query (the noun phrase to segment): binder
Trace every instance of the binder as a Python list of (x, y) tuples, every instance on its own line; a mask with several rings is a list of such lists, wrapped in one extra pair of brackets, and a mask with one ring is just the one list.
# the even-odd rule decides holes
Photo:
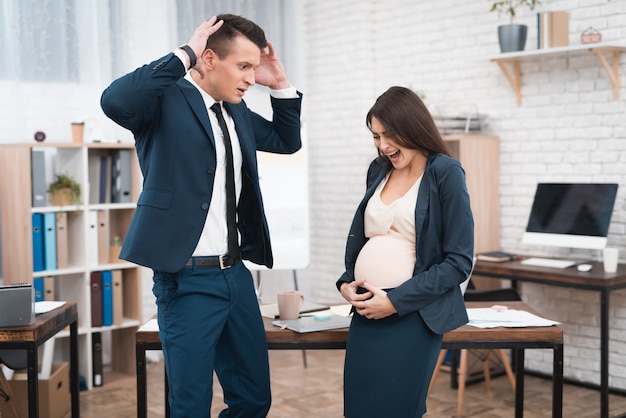
[(69, 267), (69, 250), (67, 214), (66, 212), (56, 212), (56, 238), (57, 260), (57, 269), (64, 269)]
[(31, 154), (32, 204), (33, 207), (44, 207), (48, 205), (47, 190), (45, 174), (45, 155), (44, 151), (37, 150), (33, 150)]
[(101, 327), (103, 324), (103, 306), (102, 283), (102, 272), (98, 271), (90, 272), (91, 302), (91, 321), (92, 327)]
[(94, 210), (90, 210), (87, 214), (87, 224), (88, 228), (87, 239), (87, 259), (88, 265), (93, 267), (98, 265), (99, 256), (98, 247), (98, 211)]
[(103, 385), (103, 378), (102, 341), (102, 336), (100, 332), (94, 332), (92, 335), (92, 350), (93, 386), (98, 387)]
[(100, 158), (99, 188), (99, 203), (111, 203), (111, 181), (112, 161), (111, 156), (107, 155), (101, 155)]
[(113, 325), (121, 325), (123, 321), (123, 298), (122, 275), (122, 270), (112, 270), (113, 295), (112, 299), (113, 307)]
[(102, 326), (109, 326), (113, 325), (113, 288), (112, 275), (111, 271), (102, 271)]
[(38, 278), (34, 278), (33, 282), (33, 286), (35, 295), (35, 302), (43, 301), (44, 299), (44, 282), (43, 278), (39, 277)]
[(569, 45), (569, 12), (561, 11), (553, 11), (551, 12), (547, 12), (537, 13), (538, 33), (538, 49), (551, 48)]
[(131, 190), (131, 150), (120, 150), (113, 156), (112, 179), (112, 186), (111, 203), (129, 203), (132, 201)]
[(89, 196), (89, 204), (95, 204), (99, 203), (100, 189), (100, 156), (95, 154), (90, 153), (88, 159)]
[(56, 224), (56, 213), (46, 213), (43, 215), (44, 233), (43, 237), (44, 243), (44, 270), (57, 270)]
[(108, 212), (104, 210), (98, 210), (97, 213), (97, 229), (98, 240), (97, 244), (98, 254), (98, 264), (106, 264), (110, 262), (110, 248), (108, 216)]
[(33, 256), (33, 272), (44, 271), (44, 258), (43, 235), (43, 215), (39, 213), (33, 213), (32, 216), (32, 234)]
[(43, 300), (48, 301), (52, 301), (56, 300), (55, 289), (55, 281), (54, 277), (50, 276), (48, 276), (43, 278), (43, 283), (44, 295)]

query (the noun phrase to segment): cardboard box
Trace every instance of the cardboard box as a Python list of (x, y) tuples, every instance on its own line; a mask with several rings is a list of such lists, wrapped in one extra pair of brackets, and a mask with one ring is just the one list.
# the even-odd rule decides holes
[[(69, 379), (69, 364), (66, 362), (62, 363), (53, 363), (52, 372), (49, 379), (39, 379), (38, 393), (39, 401), (39, 414), (41, 417), (54, 418), (63, 418), (70, 410), (71, 404), (70, 400)], [(9, 382), (14, 393), (16, 403), (22, 417), (28, 416), (28, 389), (26, 375), (25, 373), (15, 373), (13, 377)], [(0, 417), (5, 418), (20, 418), (14, 416), (9, 404), (0, 397)]]

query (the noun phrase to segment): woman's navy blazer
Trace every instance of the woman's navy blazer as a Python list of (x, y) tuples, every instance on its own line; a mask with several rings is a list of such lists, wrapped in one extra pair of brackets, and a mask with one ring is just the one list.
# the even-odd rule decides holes
[[(205, 105), (200, 93), (190, 82), (184, 79), (185, 66), (171, 53), (116, 80), (102, 94), (101, 105), (106, 115), (133, 133), (139, 162), (143, 177), (143, 188), (120, 255), (123, 259), (161, 271), (175, 272), (181, 269), (190, 258), (199, 240), (211, 202), (216, 164), (215, 140)], [(237, 104), (223, 103), (234, 121), (243, 156), (243, 183), (238, 208), (238, 228), (241, 234), (242, 258), (271, 268), (273, 261), (269, 233), (259, 185), (256, 151), (290, 154), (301, 148), (300, 123), (301, 93), (296, 99), (271, 99), (275, 118), (270, 122), (250, 110), (244, 102)]]
[[(401, 285), (388, 291), (388, 296), (400, 316), (417, 310), (429, 328), (435, 333), (442, 334), (467, 323), (468, 319), (459, 284), (466, 280), (472, 269), (474, 245), (474, 225), (464, 171), (459, 162), (445, 155), (435, 153), (430, 155), (420, 184), (415, 210), (416, 244), (416, 262), (412, 277)], [(377, 187), (392, 167), (389, 162), (379, 157), (371, 163), (367, 176), (367, 190), (357, 209), (346, 244), (345, 264), (346, 270), (337, 281), (337, 286), (354, 280), (354, 267), (358, 254), (367, 241), (364, 232), (364, 213), (367, 203)]]

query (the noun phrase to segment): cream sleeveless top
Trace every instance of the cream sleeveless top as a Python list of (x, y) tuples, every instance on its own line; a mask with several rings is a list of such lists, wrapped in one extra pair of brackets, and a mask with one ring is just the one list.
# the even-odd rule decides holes
[(421, 177), (415, 183), (404, 196), (387, 205), (383, 203), (380, 196), (381, 192), (388, 180), (388, 176), (380, 183), (366, 206), (364, 221), (365, 234), (369, 239), (360, 252), (357, 258), (354, 275), (356, 280), (364, 279), (374, 286), (386, 289), (396, 287), (412, 277), (416, 260), (415, 249), (415, 209)]

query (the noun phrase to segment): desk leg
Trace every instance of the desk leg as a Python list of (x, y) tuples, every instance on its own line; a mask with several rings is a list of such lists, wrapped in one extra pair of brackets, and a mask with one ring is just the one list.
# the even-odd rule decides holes
[(33, 342), (27, 345), (27, 360), (28, 368), (27, 372), (28, 384), (28, 414), (29, 418), (39, 418), (38, 391), (38, 352), (36, 344)]
[(554, 347), (553, 360), (553, 409), (552, 418), (562, 418), (563, 394), (563, 344), (559, 344)]
[(140, 344), (136, 344), (136, 366), (137, 388), (137, 418), (147, 418), (147, 392), (146, 365), (146, 357), (145, 348)]
[(71, 416), (74, 418), (80, 418), (80, 410), (79, 375), (78, 352), (78, 320), (76, 320), (70, 324), (70, 381), (71, 403)]
[(516, 375), (515, 398), (515, 418), (523, 418), (524, 404), (524, 349), (515, 349), (515, 371)]
[(609, 358), (609, 311), (609, 292), (605, 287), (601, 292), (601, 341), (600, 352), (601, 370), (600, 368), (601, 380), (600, 386), (601, 394), (600, 402), (601, 406), (601, 418), (607, 418), (609, 414), (609, 378), (608, 374)]

